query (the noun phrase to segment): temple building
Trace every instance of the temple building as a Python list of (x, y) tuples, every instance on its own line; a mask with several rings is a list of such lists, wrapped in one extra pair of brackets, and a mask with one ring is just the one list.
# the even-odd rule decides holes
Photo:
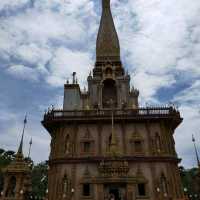
[(24, 126), (22, 135), (19, 147), (14, 160), (5, 168), (4, 173), (4, 185), (3, 190), (0, 195), (0, 200), (26, 200), (30, 199), (30, 194), (32, 190), (31, 181), (31, 172), (30, 163), (25, 160), (23, 153), (23, 141), (25, 128), (26, 122), (26, 117), (24, 121)]
[(96, 61), (92, 73), (87, 77), (88, 85), (88, 90), (81, 91), (79, 85), (76, 80), (76, 74), (73, 72), (73, 79), (72, 83), (67, 82), (64, 86), (64, 93), (63, 110), (52, 109), (45, 113), (42, 123), (51, 136), (51, 150), (49, 158), (48, 191), (48, 200), (55, 200), (68, 199), (79, 200), (143, 200), (180, 199), (184, 197), (178, 167), (180, 160), (177, 156), (175, 148), (175, 144), (173, 136), (176, 128), (182, 121), (179, 111), (172, 106), (166, 107), (140, 107), (138, 101), (139, 91), (133, 87), (130, 87), (130, 75), (125, 72), (120, 56), (120, 46), (118, 36), (114, 24), (111, 12), (109, 0), (102, 0), (102, 14), (96, 44)]

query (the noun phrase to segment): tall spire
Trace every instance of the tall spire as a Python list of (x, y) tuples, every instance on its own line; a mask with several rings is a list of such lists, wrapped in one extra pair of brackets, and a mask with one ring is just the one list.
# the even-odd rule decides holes
[(25, 116), (23, 128), (21, 139), (17, 154), (18, 155), (22, 155), (23, 157), (23, 142), (25, 129), (27, 121), (27, 116)]
[(96, 62), (112, 61), (110, 62), (115, 61), (119, 62), (120, 60), (120, 47), (118, 38), (116, 30), (114, 24), (110, 7), (110, 0), (102, 0), (102, 14), (96, 43)]
[(200, 162), (197, 149), (195, 141), (194, 135), (192, 135), (192, 140), (194, 144), (195, 152), (198, 166), (200, 169)]

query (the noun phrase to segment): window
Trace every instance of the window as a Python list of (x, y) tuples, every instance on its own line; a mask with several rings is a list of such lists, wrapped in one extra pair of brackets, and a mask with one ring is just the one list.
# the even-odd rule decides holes
[(161, 176), (161, 185), (163, 193), (166, 194), (168, 193), (167, 185), (167, 181), (165, 176), (164, 175), (163, 173)]
[(141, 153), (142, 151), (142, 142), (140, 141), (136, 141), (134, 142), (135, 150), (136, 153)]
[(139, 183), (138, 186), (138, 195), (141, 196), (145, 196), (146, 195), (146, 191), (145, 184), (143, 183)]
[(84, 184), (83, 185), (83, 196), (90, 196), (90, 184), (86, 183)]
[(91, 148), (91, 143), (89, 142), (84, 142), (84, 144), (82, 145), (84, 145), (83, 149), (85, 153), (89, 153)]

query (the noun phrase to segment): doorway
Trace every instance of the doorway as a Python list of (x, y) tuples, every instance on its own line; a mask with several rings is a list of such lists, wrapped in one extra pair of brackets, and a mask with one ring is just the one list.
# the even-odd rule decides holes
[(113, 200), (121, 200), (121, 199), (119, 195), (119, 189), (117, 188), (110, 188), (109, 191), (109, 195), (112, 199), (113, 196)]
[(127, 198), (125, 198), (126, 190), (125, 185), (117, 184), (108, 184), (110, 185), (105, 185), (105, 190), (107, 198), (105, 199), (112, 200), (123, 200)]

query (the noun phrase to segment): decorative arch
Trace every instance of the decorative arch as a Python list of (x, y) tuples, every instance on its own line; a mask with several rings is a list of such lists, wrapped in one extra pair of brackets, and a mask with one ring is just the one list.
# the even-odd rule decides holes
[(161, 189), (164, 195), (167, 195), (168, 193), (168, 188), (167, 179), (164, 173), (162, 172), (160, 177), (160, 181)]
[(16, 187), (16, 178), (17, 177), (14, 176), (10, 177), (10, 178), (8, 182), (8, 184), (5, 195), (7, 197), (15, 197)]
[(81, 154), (83, 155), (87, 155), (87, 156), (95, 153), (95, 142), (94, 138), (93, 138), (91, 133), (88, 126), (87, 128), (86, 126), (86, 129), (83, 136), (82, 135), (80, 140)]
[(112, 79), (107, 79), (103, 81), (102, 96), (102, 104), (104, 108), (110, 108), (111, 106), (110, 102), (112, 98), (113, 103), (116, 108), (117, 104), (117, 91), (116, 82)]
[(111, 67), (107, 67), (105, 70), (106, 77), (107, 76), (112, 76), (113, 72), (112, 68)]
[(63, 196), (62, 194), (63, 198), (64, 198), (70, 195), (71, 189), (71, 181), (66, 173), (65, 173), (62, 180), (62, 190)]
[(131, 154), (144, 154), (144, 139), (140, 132), (136, 129), (136, 128), (135, 126), (135, 130), (132, 132), (130, 140), (131, 150)]

